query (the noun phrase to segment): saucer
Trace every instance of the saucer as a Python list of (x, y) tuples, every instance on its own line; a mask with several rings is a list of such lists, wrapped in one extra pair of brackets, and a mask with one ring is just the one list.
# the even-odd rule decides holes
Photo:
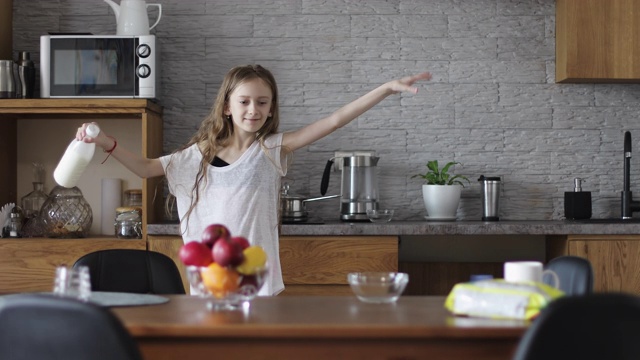
[(424, 216), (424, 218), (428, 221), (454, 221), (458, 218), (456, 217), (434, 217)]

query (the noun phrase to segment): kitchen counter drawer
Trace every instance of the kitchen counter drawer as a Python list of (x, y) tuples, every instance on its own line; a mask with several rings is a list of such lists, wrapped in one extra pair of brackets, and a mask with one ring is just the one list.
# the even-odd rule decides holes
[[(367, 236), (345, 237), (304, 236), (288, 237), (280, 237), (280, 258), (285, 286), (284, 295), (352, 295), (346, 280), (347, 273), (357, 271), (398, 271), (398, 237), (392, 236)], [(161, 252), (171, 257), (180, 269), (186, 289), (189, 289), (184, 266), (178, 258), (178, 252), (183, 243), (180, 236), (148, 236), (148, 250)]]
[(64, 264), (71, 266), (79, 258), (85, 254), (100, 250), (113, 249), (146, 249), (146, 242), (142, 239), (91, 238), (69, 239), (16, 239), (2, 238), (0, 242), (0, 293), (31, 292), (47, 292), (52, 291), (55, 268)]
[(385, 272), (398, 270), (398, 237), (392, 236), (343, 236), (339, 237), (325, 236), (281, 236), (280, 241), (280, 256), (285, 286), (284, 295), (352, 295), (347, 281), (348, 272), (377, 271)]

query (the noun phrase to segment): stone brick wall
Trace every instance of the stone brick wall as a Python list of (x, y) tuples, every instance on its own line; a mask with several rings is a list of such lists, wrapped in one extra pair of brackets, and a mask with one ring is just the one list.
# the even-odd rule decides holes
[[(381, 207), (396, 209), (396, 220), (420, 220), (426, 214), (421, 195), (421, 182), (410, 177), (425, 170), (428, 159), (462, 162), (454, 171), (469, 177), (472, 183), (464, 189), (458, 219), (480, 219), (480, 194), (477, 179), (480, 175), (501, 176), (504, 184), (501, 202), (501, 219), (563, 219), (563, 192), (572, 190), (574, 176), (585, 178), (584, 191), (592, 191), (594, 217), (619, 216), (619, 193), (622, 189), (623, 131), (630, 130), (637, 140), (640, 136), (640, 84), (555, 84), (555, 2), (551, 0), (369, 0), (274, 0), (270, 1), (230, 0), (161, 0), (163, 16), (155, 31), (162, 48), (162, 93), (160, 101), (164, 108), (165, 152), (169, 153), (188, 139), (210, 108), (222, 78), (230, 66), (257, 62), (270, 69), (278, 81), (281, 98), (281, 130), (288, 131), (312, 122), (387, 80), (426, 70), (433, 72), (433, 81), (421, 84), (419, 93), (392, 96), (343, 129), (295, 153), (294, 163), (287, 177), (295, 194), (312, 197), (319, 196), (320, 180), (325, 163), (336, 150), (375, 150), (380, 157), (378, 169)], [(38, 62), (39, 36), (48, 32), (91, 32), (97, 34), (115, 33), (115, 18), (108, 4), (98, 0), (14, 0), (14, 54), (21, 50), (31, 51)], [(340, 217), (337, 199), (306, 204), (312, 215), (332, 220)], [(328, 194), (339, 194), (340, 173), (333, 173)], [(640, 182), (640, 163), (632, 160), (632, 183)]]

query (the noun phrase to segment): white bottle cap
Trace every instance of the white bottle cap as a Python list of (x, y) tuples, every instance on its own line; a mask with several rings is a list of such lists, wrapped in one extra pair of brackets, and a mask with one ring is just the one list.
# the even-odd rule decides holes
[(94, 138), (97, 137), (100, 132), (100, 128), (96, 125), (95, 124), (91, 124), (87, 126), (86, 131), (87, 136)]

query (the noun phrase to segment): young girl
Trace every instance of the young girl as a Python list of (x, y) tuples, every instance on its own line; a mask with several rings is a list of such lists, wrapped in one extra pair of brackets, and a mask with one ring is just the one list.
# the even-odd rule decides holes
[(123, 149), (113, 138), (102, 132), (94, 139), (85, 135), (86, 123), (78, 130), (76, 139), (95, 143), (107, 151), (132, 172), (143, 178), (166, 175), (170, 191), (176, 198), (184, 243), (199, 240), (205, 227), (215, 223), (226, 225), (233, 235), (246, 237), (252, 244), (263, 247), (269, 259), (270, 275), (260, 295), (276, 295), (284, 289), (279, 258), (278, 215), (281, 177), (286, 176), (289, 155), (294, 151), (318, 140), (347, 124), (390, 95), (404, 91), (417, 93), (417, 88), (412, 86), (417, 80), (431, 80), (431, 74), (426, 72), (385, 83), (330, 115), (295, 131), (278, 133), (279, 120), (278, 93), (275, 79), (269, 71), (259, 65), (233, 67), (226, 75), (218, 93), (212, 112), (203, 120), (198, 131), (185, 146), (172, 154), (155, 159), (147, 159)]

